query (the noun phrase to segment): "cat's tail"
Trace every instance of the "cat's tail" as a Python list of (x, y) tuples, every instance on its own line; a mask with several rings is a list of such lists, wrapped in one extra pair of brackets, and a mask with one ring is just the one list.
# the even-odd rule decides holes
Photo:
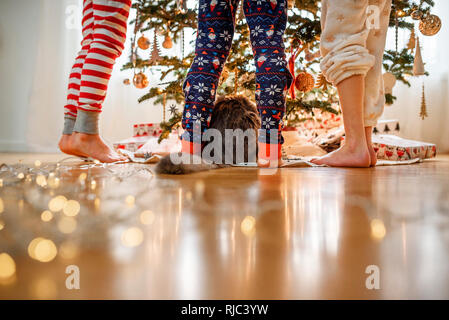
[[(182, 153), (177, 153), (168, 155), (162, 158), (155, 168), (157, 174), (161, 174), (182, 175), (217, 169), (225, 167), (225, 165), (219, 165), (206, 161), (199, 156)], [(176, 159), (176, 161), (172, 161), (172, 159)]]

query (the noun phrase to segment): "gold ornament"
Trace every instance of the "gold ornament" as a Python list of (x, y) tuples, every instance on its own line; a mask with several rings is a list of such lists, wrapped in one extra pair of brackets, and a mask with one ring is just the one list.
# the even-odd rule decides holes
[(320, 72), (318, 75), (316, 83), (315, 88), (322, 88), (323, 90), (327, 90), (329, 85), (331, 85), (326, 79), (324, 75)]
[(143, 35), (138, 39), (137, 43), (139, 48), (143, 50), (145, 50), (149, 49), (150, 45), (150, 40)]
[(162, 43), (163, 48), (167, 49), (171, 49), (173, 47), (173, 43), (171, 37), (167, 34), (165, 37), (163, 44)]
[(124, 85), (130, 85), (131, 81), (130, 83), (130, 79), (124, 79), (123, 82)]
[(134, 86), (139, 89), (142, 89), (147, 87), (149, 83), (147, 76), (142, 72), (136, 73), (133, 79)]
[(296, 89), (302, 92), (307, 92), (311, 91), (314, 87), (315, 83), (315, 81), (314, 77), (310, 74), (306, 72), (300, 72), (297, 76), (295, 82)]
[(422, 96), (421, 105), (420, 116), (423, 121), (426, 117), (428, 117), (427, 108), (426, 100), (425, 95), (425, 91), (424, 84), (423, 82), (422, 89)]
[(423, 35), (428, 36), (432, 36), (436, 34), (440, 31), (442, 24), (441, 20), (438, 16), (431, 14), (421, 19), (419, 26), (419, 29)]
[(408, 49), (413, 51), (415, 49), (416, 45), (416, 37), (414, 27), (411, 31), (410, 37), (408, 42), (407, 47)]
[(157, 36), (155, 32), (154, 37), (153, 45), (152, 49), (149, 61), (148, 60), (149, 65), (157, 65), (162, 58), (161, 59)]
[(422, 57), (419, 40), (419, 37), (417, 37), (416, 43), (415, 60), (414, 58), (413, 74), (414, 76), (418, 76), (425, 75), (425, 71), (424, 64)]

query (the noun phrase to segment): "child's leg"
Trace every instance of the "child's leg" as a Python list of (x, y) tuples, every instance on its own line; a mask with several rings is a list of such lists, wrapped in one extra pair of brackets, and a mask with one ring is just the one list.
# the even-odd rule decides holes
[(81, 74), (83, 67), (85, 58), (90, 47), (90, 44), (92, 40), (94, 20), (92, 0), (83, 0), (83, 13), (82, 26), (83, 40), (81, 44), (82, 47), (71, 70), (68, 88), (67, 103), (64, 108), (64, 124), (63, 135), (59, 143), (59, 146), (62, 151), (69, 154), (78, 155), (82, 155), (72, 151), (71, 138), (70, 138), (76, 121), (80, 86), (81, 78)]
[(366, 49), (366, 42), (370, 31), (366, 25), (368, 0), (355, 1), (351, 0), (331, 1), (323, 0), (321, 47), (323, 57), (321, 68), (326, 78), (336, 86), (339, 92), (340, 102), (343, 113), (346, 137), (344, 146), (338, 150), (313, 162), (333, 166), (356, 167), (370, 167), (370, 156), (367, 144), (364, 125), (365, 76), (375, 63), (375, 57)]
[(197, 154), (201, 152), (201, 144), (200, 137), (193, 133), (199, 131), (202, 133), (208, 128), (215, 100), (217, 87), (222, 70), (230, 51), (234, 33), (235, 15), (239, 0), (216, 1), (210, 0), (200, 0), (199, 4), (198, 23), (198, 29), (195, 52), (195, 57), (188, 74), (184, 82), (183, 88), (185, 93), (185, 105), (183, 113), (182, 125), (185, 131), (182, 140), (182, 151), (188, 153)]
[(366, 138), (371, 160), (371, 165), (374, 166), (377, 161), (377, 156), (372, 145), (372, 128), (377, 125), (377, 121), (383, 113), (385, 102), (385, 94), (382, 74), (383, 72), (383, 58), (391, 9), (391, 0), (384, 0), (378, 1), (370, 0), (370, 4), (377, 4), (380, 15), (379, 22), (379, 26), (371, 30), (367, 40), (367, 49), (375, 58), (375, 64), (369, 71), (366, 76), (365, 81), (364, 117), (364, 121)]
[(127, 21), (131, 4), (131, 0), (93, 0), (94, 24), (93, 38), (86, 56), (81, 76), (81, 81), (77, 117), (74, 129), (76, 133), (74, 143), (79, 151), (101, 161), (110, 162), (122, 159), (104, 143), (99, 135), (98, 122), (103, 102), (106, 96), (108, 83), (112, 72), (115, 61), (121, 54), (126, 40)]
[(252, 47), (254, 54), (256, 69), (256, 81), (257, 87), (256, 96), (256, 100), (262, 123), (262, 127), (259, 133), (259, 162), (278, 162), (281, 157), (281, 146), (283, 142), (282, 133), (282, 120), (285, 110), (285, 100), (287, 91), (292, 82), (292, 77), (288, 69), (283, 41), (283, 36), (285, 31), (287, 20), (287, 0), (274, 0), (272, 1), (245, 1), (244, 6), (245, 15), (250, 29)]

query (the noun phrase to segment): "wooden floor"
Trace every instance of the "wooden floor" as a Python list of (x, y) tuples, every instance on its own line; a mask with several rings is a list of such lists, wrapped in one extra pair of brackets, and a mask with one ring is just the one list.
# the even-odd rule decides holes
[[(62, 164), (56, 173), (61, 183), (55, 188), (37, 186), (34, 181), (8, 185), (5, 180), (0, 192), (5, 211), (0, 214), (5, 226), (0, 232), (0, 252), (7, 252), (15, 262), (16, 272), (9, 281), (0, 282), (0, 298), (115, 299), (416, 299), (449, 299), (449, 156), (442, 156), (421, 164), (360, 169), (312, 168), (281, 169), (276, 172), (260, 171), (254, 168), (231, 168), (181, 177), (155, 176), (149, 170), (153, 167), (131, 164), (89, 168), (79, 163)], [(75, 230), (63, 225), (64, 213), (56, 213), (50, 222), (40, 221), (40, 213), (46, 209), (47, 202), (59, 194), (82, 204)], [(57, 247), (57, 256), (49, 262), (41, 262), (31, 258), (29, 242), (37, 237), (49, 238)], [(63, 155), (42, 155), (0, 154), (0, 163), (14, 164), (18, 162), (33, 164), (36, 159), (53, 162), (62, 159)], [(66, 268), (71, 264), (80, 269), (80, 290), (66, 289)], [(380, 290), (369, 290), (366, 286), (366, 268), (373, 265), (379, 268)], [(78, 178), (83, 172), (88, 173), (87, 185)], [(95, 189), (89, 188), (94, 179)]]

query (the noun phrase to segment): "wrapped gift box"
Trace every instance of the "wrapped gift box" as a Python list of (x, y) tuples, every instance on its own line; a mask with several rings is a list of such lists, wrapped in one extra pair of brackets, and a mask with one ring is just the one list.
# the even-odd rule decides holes
[(119, 141), (119, 142), (113, 144), (113, 148), (116, 150), (126, 150), (131, 152), (135, 152), (147, 142), (150, 138), (149, 136), (141, 136), (139, 137), (134, 137)]
[(377, 135), (378, 134), (392, 134), (397, 135), (400, 131), (400, 125), (398, 120), (379, 120), (377, 125), (373, 128), (373, 134)]
[(436, 145), (429, 143), (420, 142), (418, 141), (408, 140), (392, 135), (375, 135), (373, 138), (373, 145), (378, 159), (383, 160), (399, 161), (417, 159), (423, 160), (432, 158), (436, 156)]
[(180, 152), (181, 150), (181, 141), (177, 133), (171, 133), (168, 138), (163, 140), (159, 144), (158, 138), (154, 137), (150, 137), (146, 143), (135, 152), (135, 156), (139, 158), (145, 158), (151, 155), (164, 155), (169, 153)]
[(159, 137), (159, 136), (162, 132), (162, 130), (159, 124), (153, 123), (150, 123), (146, 124), (135, 124), (133, 127), (133, 136), (135, 137), (146, 136)]

